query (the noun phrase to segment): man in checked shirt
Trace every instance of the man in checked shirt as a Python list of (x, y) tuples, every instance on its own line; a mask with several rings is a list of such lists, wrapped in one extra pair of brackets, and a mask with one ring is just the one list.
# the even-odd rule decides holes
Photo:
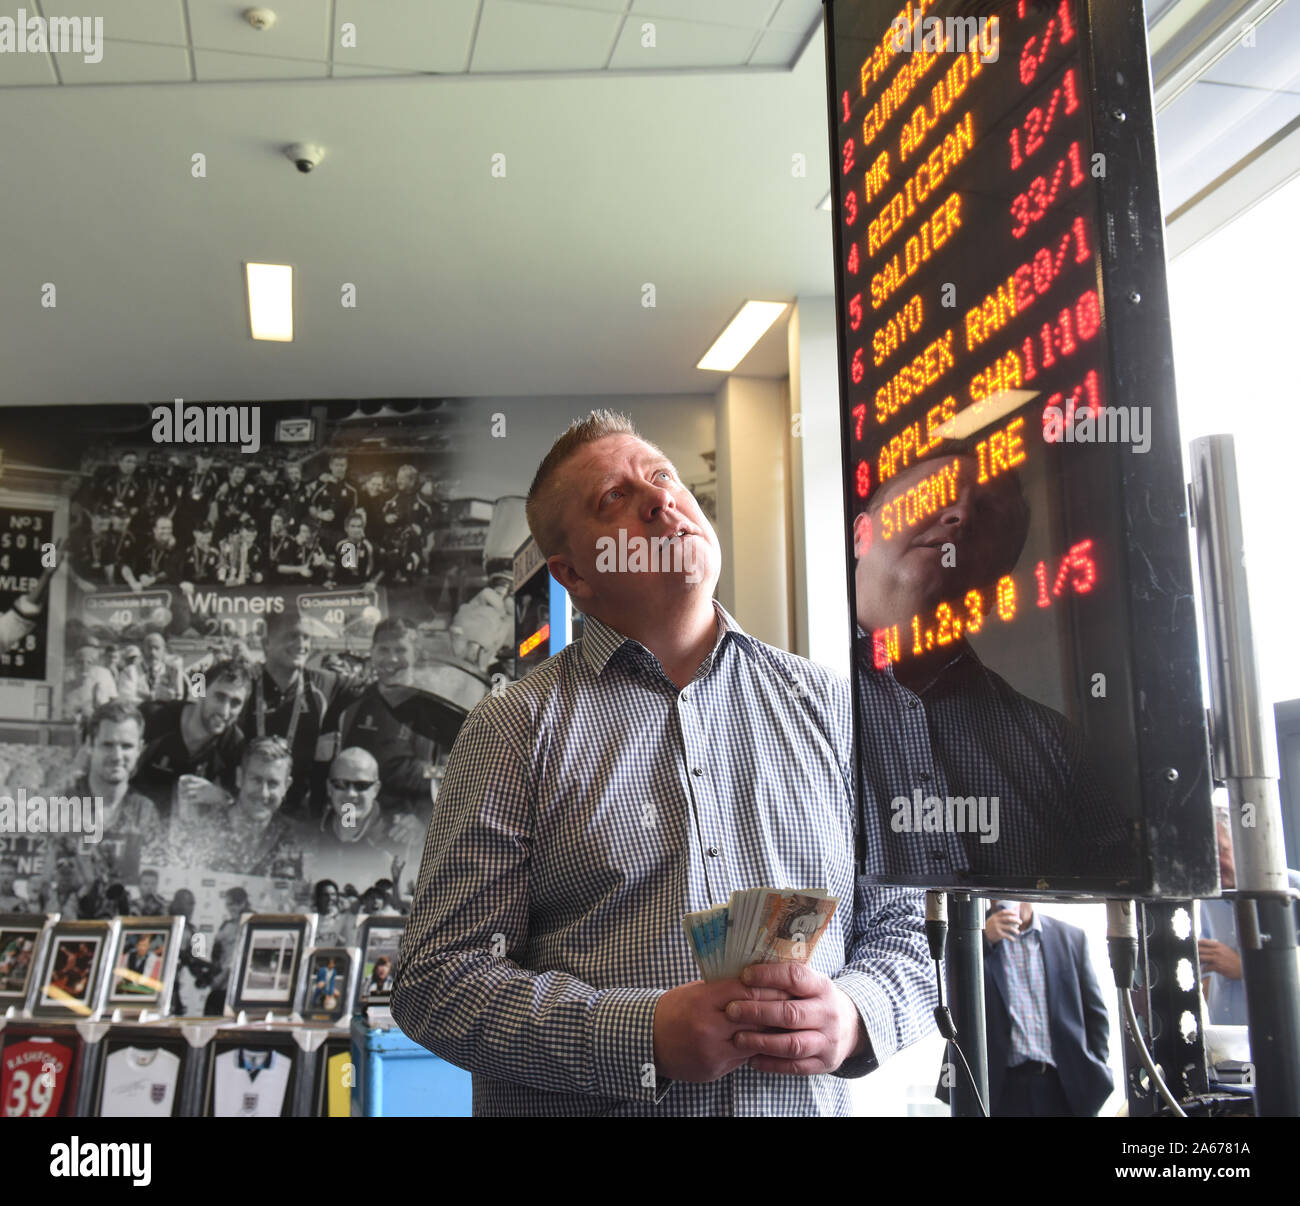
[[(436, 1053), (474, 1073), (474, 1111), (480, 1115), (779, 1115), (848, 1113), (847, 1077), (861, 1075), (929, 1029), (934, 990), (917, 894), (868, 886), (855, 876), (849, 687), (835, 674), (749, 637), (711, 597), (722, 565), (718, 538), (671, 464), (621, 417), (597, 411), (564, 434), (541, 464), (529, 496), (528, 521), (552, 571), (587, 617), (583, 638), (471, 713), (456, 742), (436, 801), (391, 1005), (402, 1029)], [(726, 982), (700, 982), (681, 927), (682, 914), (726, 901), (732, 890), (766, 885), (824, 887), (841, 902), (808, 967), (766, 964)], [(609, 566), (603, 555), (622, 530), (628, 550), (635, 538), (690, 542), (660, 573)]]

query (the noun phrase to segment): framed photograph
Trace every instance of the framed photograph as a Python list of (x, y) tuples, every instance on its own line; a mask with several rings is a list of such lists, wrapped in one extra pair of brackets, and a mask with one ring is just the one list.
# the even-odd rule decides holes
[(329, 1038), (317, 1052), (318, 1061), (314, 1099), (314, 1114), (318, 1117), (350, 1117), (352, 1091), (356, 1081), (350, 1041), (347, 1037)]
[(184, 917), (122, 917), (110, 977), (107, 1006), (111, 1010), (156, 1011), (165, 1015), (170, 1009), (184, 923)]
[(358, 946), (362, 953), (357, 996), (357, 1009), (373, 1006), (388, 1007), (399, 963), (401, 940), (404, 932), (406, 918), (395, 915), (373, 915), (363, 918), (358, 928)]
[(299, 1007), (297, 1011), (304, 1021), (338, 1023), (348, 1015), (355, 993), (355, 987), (360, 961), (360, 950), (354, 947), (318, 946), (312, 948), (307, 954)]
[(35, 971), (40, 966), (46, 929), (46, 919), (41, 915), (0, 913), (0, 1015), (13, 1005), (17, 1013), (24, 1009), (33, 985)]
[(247, 914), (241, 921), (225, 1008), (227, 1016), (233, 1016), (241, 1010), (281, 1010), (288, 1014), (294, 1008), (302, 960), (314, 940), (316, 914)]
[(52, 927), (35, 991), (31, 1012), (36, 1017), (54, 1017), (93, 1021), (102, 1011), (112, 953), (116, 948), (120, 919), (102, 921), (60, 921)]
[(9, 1025), (0, 1032), (0, 1117), (72, 1117), (76, 1105), (82, 1061), (81, 1039), (74, 1027), (42, 1027), (29, 1025)]
[(204, 1113), (214, 1117), (286, 1117), (292, 1115), (296, 1072), (300, 1058), (306, 1058), (291, 1036), (249, 1033), (243, 1036), (217, 1037), (209, 1044)]
[(190, 1051), (189, 1046), (176, 1028), (115, 1027), (105, 1038), (95, 1109), (99, 1117), (132, 1117), (153, 1118), (180, 1116), (184, 1065)]

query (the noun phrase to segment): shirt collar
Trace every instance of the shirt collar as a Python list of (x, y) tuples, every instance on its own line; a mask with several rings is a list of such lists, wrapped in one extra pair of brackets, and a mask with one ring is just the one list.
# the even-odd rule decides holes
[[(649, 653), (640, 643), (593, 617), (585, 616), (583, 622), (583, 635), (580, 642), (581, 655), (595, 675), (599, 676), (615, 655), (626, 644)], [(752, 639), (718, 601), (714, 598), (713, 605), (717, 622), (716, 640), (705, 662), (711, 661), (729, 634), (748, 640)]]

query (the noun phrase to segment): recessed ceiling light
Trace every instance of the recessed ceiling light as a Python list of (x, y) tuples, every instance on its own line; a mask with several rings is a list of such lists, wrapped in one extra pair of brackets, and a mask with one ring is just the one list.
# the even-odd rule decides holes
[(963, 440), (998, 421), (1005, 416), (1019, 409), (1038, 396), (1038, 391), (1008, 390), (994, 394), (983, 400), (965, 408), (935, 430), (934, 435), (944, 440)]
[(698, 363), (697, 368), (710, 371), (730, 372), (741, 362), (753, 347), (788, 307), (788, 303), (752, 301), (746, 303)]
[(246, 274), (250, 328), (253, 339), (286, 342), (293, 340), (293, 270), (290, 265), (246, 263)]

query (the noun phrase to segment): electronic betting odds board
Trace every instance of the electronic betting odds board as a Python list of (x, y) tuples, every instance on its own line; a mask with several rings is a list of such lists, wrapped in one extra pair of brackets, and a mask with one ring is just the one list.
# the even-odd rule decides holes
[(867, 874), (883, 882), (1032, 895), (1186, 896), (1213, 892), (1217, 883), (1183, 483), (1174, 396), (1145, 30), (1141, 4), (1077, 0), (826, 0), (850, 602), (854, 623), (855, 735)]

